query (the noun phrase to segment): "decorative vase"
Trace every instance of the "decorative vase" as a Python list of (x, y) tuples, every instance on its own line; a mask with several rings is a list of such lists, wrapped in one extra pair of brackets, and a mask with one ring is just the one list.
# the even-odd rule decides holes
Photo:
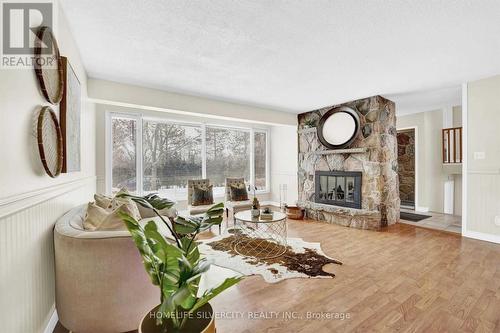
[(182, 329), (176, 330), (173, 326), (171, 321), (167, 319), (164, 319), (162, 325), (156, 325), (156, 319), (157, 311), (160, 305), (157, 306), (146, 314), (141, 321), (138, 330), (139, 333), (162, 333), (166, 332), (173, 333), (189, 332), (196, 333), (216, 333), (214, 314), (213, 309), (209, 303), (207, 303), (193, 313)]
[(254, 218), (256, 218), (260, 216), (260, 210), (257, 208), (252, 208), (251, 211), (251, 216)]

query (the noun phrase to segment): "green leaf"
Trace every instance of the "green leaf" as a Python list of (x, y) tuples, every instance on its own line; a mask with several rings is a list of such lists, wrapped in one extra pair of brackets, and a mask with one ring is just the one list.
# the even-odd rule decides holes
[(182, 248), (183, 251), (186, 257), (193, 267), (198, 261), (200, 257), (198, 246), (196, 243), (187, 237), (183, 237), (180, 241)]
[(200, 297), (194, 305), (188, 312), (192, 313), (207, 303), (212, 299), (225, 290), (238, 283), (244, 278), (242, 277), (233, 277), (225, 279), (223, 283), (216, 287), (208, 290)]
[(129, 198), (135, 202), (146, 208), (159, 210), (168, 209), (174, 206), (176, 203), (166, 198), (160, 198), (157, 194), (153, 193), (143, 196), (137, 196), (126, 193), (121, 193), (116, 196), (122, 198)]
[(207, 210), (206, 215), (210, 216), (214, 216), (221, 215), (224, 213), (224, 203), (219, 203), (211, 207)]
[(168, 249), (169, 249), (167, 241), (162, 235), (158, 232), (156, 223), (153, 221), (149, 221), (146, 225), (144, 229), (144, 233), (146, 237), (150, 240), (154, 240), (157, 244), (154, 249), (155, 249), (154, 253), (162, 260), (162, 262), (166, 263), (166, 258)]
[(200, 223), (196, 218), (179, 216), (175, 219), (174, 228), (177, 233), (184, 235), (189, 234), (191, 234), (197, 232), (198, 226), (199, 228)]

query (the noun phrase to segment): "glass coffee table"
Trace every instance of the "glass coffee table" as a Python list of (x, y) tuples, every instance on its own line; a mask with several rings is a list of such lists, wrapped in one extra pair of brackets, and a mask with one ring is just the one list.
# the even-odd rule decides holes
[(234, 216), (236, 231), (236, 240), (234, 243), (234, 250), (239, 254), (248, 257), (253, 257), (261, 259), (266, 259), (279, 257), (286, 252), (287, 242), (287, 215), (281, 212), (274, 212), (271, 220), (256, 218), (252, 218), (250, 209), (236, 213)]

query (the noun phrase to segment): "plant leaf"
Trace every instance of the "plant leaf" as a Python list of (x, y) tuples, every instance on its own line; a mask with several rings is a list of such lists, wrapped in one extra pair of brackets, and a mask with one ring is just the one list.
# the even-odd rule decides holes
[(192, 313), (207, 303), (216, 296), (225, 290), (238, 283), (244, 278), (242, 277), (233, 277), (225, 279), (223, 283), (216, 287), (208, 290), (200, 297), (189, 311), (191, 313)]
[(135, 202), (146, 208), (161, 210), (170, 208), (174, 206), (176, 203), (168, 199), (159, 197), (156, 193), (152, 193), (144, 196), (137, 196), (126, 193), (122, 193), (117, 195), (117, 197), (122, 198), (129, 198)]
[(196, 263), (197, 263), (200, 257), (200, 253), (197, 245), (194, 241), (192, 242), (190, 241), (192, 240), (187, 237), (183, 237), (180, 241), (181, 245), (186, 257), (193, 267)]
[(161, 263), (161, 259), (155, 255), (154, 250), (151, 245), (146, 236), (144, 230), (136, 220), (127, 214), (122, 211), (119, 211), (118, 214), (125, 224), (131, 235), (132, 240), (133, 240), (143, 259), (143, 263), (146, 271), (150, 277), (153, 284), (158, 285), (160, 284), (158, 267)]

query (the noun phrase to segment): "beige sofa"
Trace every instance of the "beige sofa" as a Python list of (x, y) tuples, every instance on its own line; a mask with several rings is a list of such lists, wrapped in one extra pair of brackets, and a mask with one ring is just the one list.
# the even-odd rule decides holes
[[(160, 296), (158, 288), (152, 284), (144, 269), (140, 256), (127, 230), (121, 231), (85, 231), (82, 226), (87, 204), (73, 209), (59, 219), (56, 224), (54, 234), (55, 257), (56, 293), (56, 307), (60, 322), (68, 329), (76, 333), (95, 332), (103, 333), (110, 332), (125, 332), (137, 329), (139, 321), (145, 313), (160, 302)], [(140, 220), (141, 224), (154, 219), (163, 235), (170, 236), (169, 230), (158, 217)]]

